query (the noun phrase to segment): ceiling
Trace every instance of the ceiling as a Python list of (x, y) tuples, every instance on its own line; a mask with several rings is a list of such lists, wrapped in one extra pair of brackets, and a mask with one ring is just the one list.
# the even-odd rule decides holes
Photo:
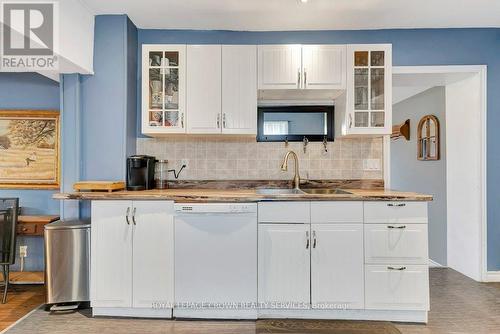
[(172, 29), (195, 29), (210, 30), (214, 29), (263, 31), (270, 30), (316, 30), (412, 28), (479, 27), (500, 27), (500, 0), (319, 0), (310, 0), (306, 3), (302, 3), (298, 0), (125, 0), (79, 0), (96, 14), (127, 14), (136, 25), (141, 28)]

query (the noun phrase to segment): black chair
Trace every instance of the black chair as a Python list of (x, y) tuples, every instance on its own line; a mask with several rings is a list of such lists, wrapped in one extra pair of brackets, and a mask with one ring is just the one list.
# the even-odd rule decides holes
[(0, 198), (0, 265), (2, 267), (4, 282), (4, 289), (2, 301), (3, 305), (6, 301), (9, 282), (10, 266), (15, 263), (16, 254), (16, 232), (18, 219), (19, 203), (19, 198)]

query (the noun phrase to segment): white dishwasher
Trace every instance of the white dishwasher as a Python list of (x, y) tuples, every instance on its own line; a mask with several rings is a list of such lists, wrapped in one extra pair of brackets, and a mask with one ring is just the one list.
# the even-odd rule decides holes
[(180, 318), (221, 318), (256, 319), (257, 312), (254, 306), (257, 302), (257, 205), (253, 203), (194, 203), (192, 204), (175, 204), (176, 215), (174, 228), (175, 232), (175, 299), (174, 316)]

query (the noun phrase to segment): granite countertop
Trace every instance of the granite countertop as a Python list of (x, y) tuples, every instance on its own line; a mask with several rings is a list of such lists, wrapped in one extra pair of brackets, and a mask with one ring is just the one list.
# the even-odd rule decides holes
[(270, 201), (308, 201), (312, 200), (317, 201), (384, 201), (432, 201), (432, 196), (430, 195), (408, 192), (403, 192), (384, 189), (342, 189), (348, 192), (348, 194), (260, 194), (257, 189), (206, 189), (200, 188), (180, 189), (175, 189), (135, 191), (91, 192), (57, 193), (52, 198), (63, 200), (173, 200), (177, 202), (245, 202)]

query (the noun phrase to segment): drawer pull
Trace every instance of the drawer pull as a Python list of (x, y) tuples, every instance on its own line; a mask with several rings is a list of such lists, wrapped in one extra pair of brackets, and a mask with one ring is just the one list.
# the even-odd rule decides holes
[(405, 229), (406, 227), (406, 225), (399, 226), (395, 226), (389, 225), (386, 227), (389, 229)]
[(403, 207), (407, 205), (404, 203), (400, 203), (396, 204), (392, 203), (388, 203), (387, 206), (390, 207)]
[(388, 266), (387, 269), (390, 270), (402, 271), (408, 269), (405, 267), (401, 267), (395, 268), (397, 267)]

